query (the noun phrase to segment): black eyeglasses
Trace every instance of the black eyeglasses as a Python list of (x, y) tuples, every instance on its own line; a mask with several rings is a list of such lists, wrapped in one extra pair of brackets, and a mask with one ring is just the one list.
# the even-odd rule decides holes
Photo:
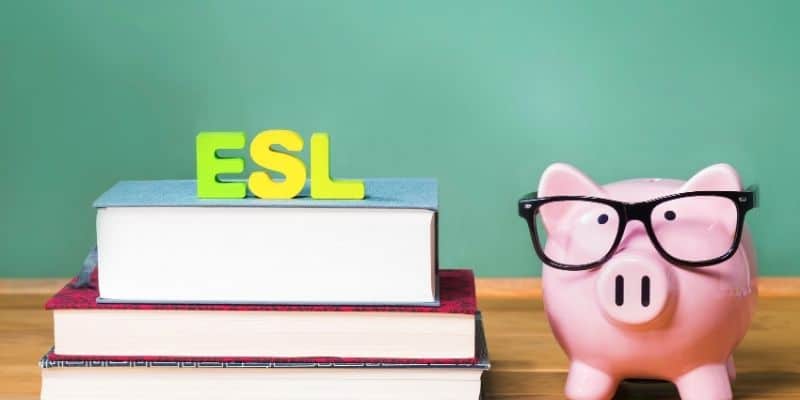
[(629, 221), (640, 221), (653, 245), (663, 258), (675, 265), (686, 267), (703, 267), (723, 262), (734, 255), (741, 239), (745, 215), (750, 210), (757, 207), (758, 186), (752, 186), (743, 191), (699, 191), (678, 193), (642, 202), (628, 203), (608, 199), (585, 196), (558, 196), (539, 198), (535, 192), (526, 195), (519, 202), (518, 208), (519, 214), (528, 223), (534, 249), (543, 262), (555, 268), (567, 270), (582, 270), (594, 268), (608, 261), (618, 249)]

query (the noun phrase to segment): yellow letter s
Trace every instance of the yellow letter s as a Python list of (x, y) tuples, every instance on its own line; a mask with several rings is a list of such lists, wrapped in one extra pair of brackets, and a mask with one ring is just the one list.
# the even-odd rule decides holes
[(249, 189), (258, 197), (264, 199), (290, 199), (299, 194), (305, 184), (307, 175), (305, 166), (302, 160), (289, 154), (270, 148), (274, 145), (279, 145), (291, 152), (298, 152), (303, 150), (303, 138), (297, 133), (290, 130), (267, 130), (258, 134), (252, 141), (250, 147), (250, 154), (253, 161), (261, 167), (282, 173), (286, 178), (282, 181), (274, 181), (264, 170), (251, 173), (248, 180)]

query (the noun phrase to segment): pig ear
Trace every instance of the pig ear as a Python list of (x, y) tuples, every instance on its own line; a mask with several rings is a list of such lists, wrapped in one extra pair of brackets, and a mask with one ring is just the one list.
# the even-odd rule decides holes
[[(551, 165), (543, 172), (538, 189), (538, 197), (546, 197), (567, 195), (578, 196), (596, 196), (605, 192), (594, 181), (585, 174), (576, 168), (570, 165), (562, 163), (556, 163)], [(552, 203), (540, 209), (542, 218), (546, 228), (550, 233), (558, 225), (563, 217), (570, 210), (570, 204), (554, 204)]]
[(712, 190), (731, 191), (737, 191), (742, 190), (741, 182), (738, 174), (734, 168), (728, 164), (720, 163), (708, 167), (698, 172), (693, 176), (681, 187), (680, 192)]

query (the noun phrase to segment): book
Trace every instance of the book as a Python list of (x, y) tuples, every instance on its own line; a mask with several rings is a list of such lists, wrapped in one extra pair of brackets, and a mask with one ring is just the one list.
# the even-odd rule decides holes
[(400, 400), (421, 398), (433, 400), (479, 399), (481, 390), (481, 374), (490, 368), (488, 353), (480, 316), (474, 322), (475, 338), (473, 359), (469, 362), (454, 363), (446, 360), (413, 361), (392, 359), (355, 359), (347, 361), (324, 359), (303, 359), (276, 361), (246, 359), (166, 360), (150, 360), (131, 358), (123, 360), (83, 359), (55, 359), (52, 351), (39, 360), (42, 371), (41, 400), (80, 399), (84, 400), (127, 399), (160, 399), (233, 398), (247, 400), (353, 399)]
[(435, 179), (365, 179), (366, 197), (362, 200), (315, 200), (308, 198), (306, 187), (300, 198), (288, 200), (238, 199), (201, 199), (196, 197), (196, 182), (192, 180), (125, 181), (117, 183), (95, 201), (98, 257), (101, 266), (99, 291), (101, 302), (339, 304), (436, 304), (437, 236), (438, 189)]
[[(97, 303), (97, 272), (87, 288), (76, 288), (68, 284), (46, 303), (46, 308), (53, 311), (55, 344), (53, 357), (128, 357), (137, 356), (163, 360), (167, 357), (268, 357), (272, 359), (305, 357), (429, 359), (448, 359), (454, 362), (471, 362), (474, 354), (476, 305), (474, 277), (470, 269), (440, 270), (440, 305), (436, 307), (418, 306), (359, 306), (305, 305), (283, 306), (276, 305), (164, 304), (135, 304)], [(104, 266), (98, 268), (101, 277)]]

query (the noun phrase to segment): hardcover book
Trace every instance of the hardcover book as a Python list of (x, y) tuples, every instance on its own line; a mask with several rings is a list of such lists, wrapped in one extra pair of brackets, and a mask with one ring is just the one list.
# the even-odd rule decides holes
[(365, 179), (366, 197), (362, 200), (315, 200), (305, 197), (290, 200), (234, 199), (201, 199), (196, 197), (196, 182), (192, 180), (120, 181), (96, 200), (98, 257), (101, 266), (99, 294), (102, 302), (184, 303), (377, 304), (418, 304), (435, 305), (437, 301), (437, 185), (434, 179)]
[(481, 373), (489, 368), (489, 357), (480, 317), (475, 320), (475, 353), (470, 362), (454, 362), (446, 360), (352, 359), (287, 359), (283, 360), (245, 359), (184, 359), (162, 360), (145, 359), (57, 358), (51, 351), (39, 361), (42, 368), (42, 383), (41, 400), (83, 399), (87, 400), (124, 399), (177, 399), (216, 398), (295, 400), (322, 399), (356, 399), (399, 400), (414, 399), (449, 400), (478, 399), (481, 395)]
[[(301, 305), (141, 304), (97, 303), (97, 273), (87, 288), (74, 288), (70, 283), (47, 302), (46, 308), (53, 311), (55, 345), (51, 360), (82, 358), (89, 359), (125, 360), (135, 357), (164, 361), (180, 357), (234, 357), (265, 358), (331, 357), (341, 359), (363, 358), (440, 359), (455, 363), (474, 362), (476, 298), (472, 270), (440, 270), (440, 305), (436, 307), (418, 306), (359, 306)], [(99, 266), (100, 277), (105, 266)]]

